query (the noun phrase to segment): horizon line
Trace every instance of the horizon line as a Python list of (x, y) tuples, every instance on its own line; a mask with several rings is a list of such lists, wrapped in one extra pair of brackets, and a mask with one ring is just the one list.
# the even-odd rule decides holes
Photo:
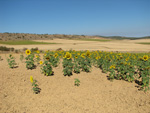
[[(62, 34), (56, 33), (52, 34), (46, 33), (26, 33), (23, 32), (19, 34), (31, 34), (42, 35), (72, 35), (85, 36), (92, 36), (105, 37), (122, 37), (131, 38), (135, 38), (139, 37), (137, 38), (144, 37), (149, 37), (150, 35), (138, 36), (130, 36), (116, 35), (96, 35), (98, 34), (93, 35), (79, 34)], [(20, 33), (18, 32), (0, 32), (1, 33), (13, 33), (11, 34), (15, 33), (18, 34)]]

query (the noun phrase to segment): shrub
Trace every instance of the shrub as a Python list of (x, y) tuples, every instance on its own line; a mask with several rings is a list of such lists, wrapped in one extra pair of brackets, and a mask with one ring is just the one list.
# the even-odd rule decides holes
[(0, 50), (3, 51), (14, 51), (14, 48), (8, 48), (4, 46), (0, 46)]

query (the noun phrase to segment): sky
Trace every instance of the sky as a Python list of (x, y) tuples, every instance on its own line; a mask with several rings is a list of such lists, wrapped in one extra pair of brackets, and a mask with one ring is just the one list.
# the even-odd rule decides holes
[(8, 32), (11, 33), (23, 33), (46, 34), (58, 34), (79, 35), (90, 35), (113, 36), (120, 36), (135, 37), (150, 36), (150, 0), (0, 0), (0, 33)]

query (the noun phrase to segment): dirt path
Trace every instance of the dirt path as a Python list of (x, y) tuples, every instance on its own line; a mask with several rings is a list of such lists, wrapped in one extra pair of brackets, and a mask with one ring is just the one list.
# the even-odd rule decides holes
[(150, 42), (150, 39), (131, 40), (114, 40), (107, 42), (90, 41), (71, 40), (61, 39), (56, 39), (52, 40), (37, 40), (35, 41), (49, 42), (60, 43), (58, 44), (41, 45), (10, 45), (6, 45), (0, 44), (0, 46), (14, 47), (16, 49), (23, 49), (25, 47), (29, 49), (37, 47), (41, 50), (47, 50), (47, 49), (51, 50), (55, 50), (59, 48), (62, 48), (64, 50), (71, 50), (69, 49), (78, 50), (94, 50), (111, 51), (122, 51), (133, 52), (131, 51), (140, 52), (149, 52), (150, 50), (150, 45), (137, 44), (137, 43), (142, 42)]
[[(65, 77), (62, 72), (63, 68), (61, 63), (57, 68), (54, 68), (54, 76), (47, 77), (40, 73), (40, 66), (32, 70), (27, 70), (25, 67), (25, 63), (21, 63), (19, 59), (20, 55), (18, 54), (13, 54), (15, 57), (19, 67), (11, 70), (8, 66), (6, 59), (8, 56), (8, 54), (0, 54), (4, 60), (0, 61), (0, 84), (1, 82), (0, 89), (0, 113), (150, 113), (150, 92), (144, 93), (143, 91), (139, 91), (136, 83), (131, 83), (124, 81), (119, 80), (115, 80), (111, 83), (107, 78), (107, 74), (102, 73), (100, 69), (92, 67), (92, 72), (88, 73), (82, 72), (78, 75), (73, 73), (73, 76), (69, 77), (67, 76)], [(29, 79), (31, 75), (38, 81), (39, 86), (41, 89), (41, 94), (33, 94), (32, 87)], [(78, 78), (81, 82), (79, 87), (74, 86), (74, 78)]]

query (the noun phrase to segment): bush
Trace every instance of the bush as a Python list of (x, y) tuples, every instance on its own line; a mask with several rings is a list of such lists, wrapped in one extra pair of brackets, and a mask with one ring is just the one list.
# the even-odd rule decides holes
[(3, 51), (14, 51), (14, 48), (8, 48), (4, 46), (0, 46), (0, 50)]

